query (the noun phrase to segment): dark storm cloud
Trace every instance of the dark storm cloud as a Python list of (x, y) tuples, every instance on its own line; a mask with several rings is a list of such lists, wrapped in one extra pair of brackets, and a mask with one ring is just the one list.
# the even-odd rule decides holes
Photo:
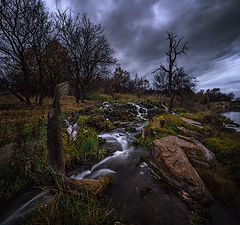
[[(199, 80), (199, 86), (204, 88), (215, 80), (215, 85), (226, 89), (227, 87), (224, 77), (230, 77), (233, 85), (235, 80), (239, 82), (240, 72), (240, 66), (238, 65), (240, 48), (240, 0), (184, 0), (180, 1), (174, 0), (76, 0), (62, 1), (61, 5), (71, 7), (74, 13), (80, 13), (87, 12), (90, 17), (96, 22), (102, 22), (108, 37), (122, 66), (134, 74), (136, 72), (142, 75), (146, 74), (150, 77), (153, 70), (159, 65), (160, 61), (164, 63), (164, 56), (163, 51), (167, 49), (166, 35), (166, 31), (170, 31), (176, 33), (180, 36), (184, 36), (190, 47), (187, 57), (183, 58), (178, 63), (184, 65), (186, 71), (196, 76)], [(233, 63), (233, 67), (229, 66)]]

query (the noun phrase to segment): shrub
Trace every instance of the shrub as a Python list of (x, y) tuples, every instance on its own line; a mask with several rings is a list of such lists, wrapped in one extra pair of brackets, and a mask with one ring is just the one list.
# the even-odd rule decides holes
[(112, 96), (100, 93), (101, 92), (93, 92), (87, 95), (87, 100), (89, 100), (99, 102), (105, 102), (105, 101), (109, 102), (113, 100)]

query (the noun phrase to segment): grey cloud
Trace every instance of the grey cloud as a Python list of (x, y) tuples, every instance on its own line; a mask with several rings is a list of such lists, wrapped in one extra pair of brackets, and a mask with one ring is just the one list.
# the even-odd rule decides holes
[[(116, 51), (116, 55), (124, 68), (130, 70), (133, 74), (137, 72), (141, 75), (146, 74), (150, 74), (159, 64), (165, 60), (163, 52), (167, 49), (166, 34), (166, 30), (171, 31), (176, 33), (180, 36), (184, 36), (190, 47), (187, 57), (181, 59), (178, 63), (184, 65), (186, 71), (199, 78), (210, 72), (214, 75), (215, 61), (221, 58), (230, 58), (240, 51), (240, 28), (239, 24), (240, 18), (240, 0), (184, 0), (180, 1), (172, 0), (83, 0), (70, 0), (69, 5), (75, 13), (80, 13), (87, 12), (90, 17), (96, 22), (102, 22), (108, 37), (112, 46)], [(224, 87), (225, 83), (221, 82), (215, 84)], [(202, 82), (199, 82), (200, 87)]]

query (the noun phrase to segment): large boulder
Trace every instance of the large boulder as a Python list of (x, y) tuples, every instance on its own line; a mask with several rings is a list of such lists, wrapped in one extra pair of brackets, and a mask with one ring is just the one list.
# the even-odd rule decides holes
[(202, 144), (198, 141), (192, 137), (187, 137), (179, 135), (177, 136), (171, 136), (170, 135), (169, 140), (177, 145), (183, 150), (193, 167), (200, 167), (211, 168), (215, 166), (216, 164), (216, 159), (215, 155)]
[(165, 178), (170, 182), (179, 188), (184, 190), (197, 199), (202, 203), (206, 203), (213, 199), (201, 178), (191, 164), (188, 159), (180, 145), (174, 141), (176, 140), (174, 136), (168, 136), (155, 141), (154, 141), (153, 145), (152, 154), (152, 165), (157, 168), (164, 178)]

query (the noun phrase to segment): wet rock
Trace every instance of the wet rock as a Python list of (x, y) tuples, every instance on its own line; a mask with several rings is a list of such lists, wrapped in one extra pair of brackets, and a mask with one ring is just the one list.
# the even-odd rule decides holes
[(88, 125), (89, 125), (95, 128), (100, 131), (108, 131), (113, 129), (114, 128), (115, 128), (113, 124), (112, 125), (111, 121), (105, 119), (104, 116), (97, 114), (93, 114), (95, 115), (91, 115), (91, 116), (87, 121)]
[(142, 108), (141, 109), (140, 107), (139, 112), (143, 114), (144, 113), (146, 113), (146, 109)]
[(212, 200), (212, 196), (207, 189), (204, 183), (198, 174), (189, 161), (183, 150), (175, 141), (174, 136), (168, 136), (155, 141), (154, 142), (152, 152), (152, 160), (151, 162), (153, 166), (157, 168), (163, 177), (173, 184), (189, 193), (201, 202), (206, 203)]
[(131, 133), (133, 133), (137, 132), (136, 128), (132, 127), (126, 127), (125, 130)]
[(140, 138), (142, 135), (142, 133), (137, 133), (135, 136), (135, 138)]
[(215, 155), (202, 144), (198, 141), (192, 137), (187, 137), (179, 135), (177, 136), (169, 136), (169, 141), (174, 143), (180, 147), (184, 152), (191, 163), (193, 167), (200, 167), (211, 168), (215, 166), (216, 164), (216, 159)]
[(113, 123), (114, 126), (118, 128), (122, 126), (120, 122), (117, 121)]
[(178, 130), (184, 132), (185, 135), (189, 137), (192, 137), (199, 140), (203, 138), (205, 136), (203, 135), (198, 132), (187, 129), (183, 127), (177, 127)]

